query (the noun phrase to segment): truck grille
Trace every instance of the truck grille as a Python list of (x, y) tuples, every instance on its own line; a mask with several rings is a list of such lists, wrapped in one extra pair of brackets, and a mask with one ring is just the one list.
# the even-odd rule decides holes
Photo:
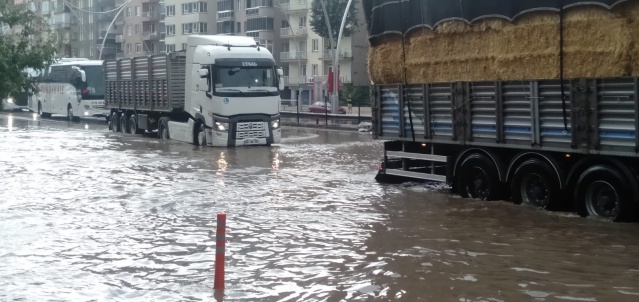
[(243, 132), (238, 132), (236, 133), (236, 137), (237, 139), (252, 138), (262, 138), (266, 137), (266, 132), (264, 131), (247, 131)]
[(236, 130), (239, 131), (245, 131), (264, 130), (265, 128), (265, 123), (263, 122), (239, 122), (238, 124), (237, 122)]

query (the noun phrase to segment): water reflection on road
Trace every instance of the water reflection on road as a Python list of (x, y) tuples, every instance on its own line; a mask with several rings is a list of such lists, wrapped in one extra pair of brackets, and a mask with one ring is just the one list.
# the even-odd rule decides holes
[(110, 133), (99, 123), (70, 124), (60, 121), (41, 121), (22, 114), (12, 118), (0, 114), (0, 174), (4, 182), (0, 194), (0, 301), (191, 301), (212, 300), (216, 213), (225, 211), (228, 216), (225, 301), (338, 301), (342, 300), (407, 301), (636, 301), (639, 297), (639, 231), (637, 225), (603, 223), (563, 214), (541, 212), (503, 202), (464, 201), (425, 184), (380, 185), (373, 182), (376, 164), (382, 151), (380, 143), (363, 134), (286, 128), (284, 142), (278, 146), (223, 149), (203, 148), (154, 138)]

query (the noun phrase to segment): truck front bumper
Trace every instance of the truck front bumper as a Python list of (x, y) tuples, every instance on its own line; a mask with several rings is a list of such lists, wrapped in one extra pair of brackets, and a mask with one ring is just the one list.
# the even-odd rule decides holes
[[(251, 115), (253, 116), (242, 116), (230, 118), (216, 117), (212, 128), (207, 128), (207, 140), (209, 145), (216, 146), (238, 146), (261, 145), (266, 145), (277, 144), (281, 142), (281, 132), (279, 115), (275, 116)], [(224, 127), (219, 127), (216, 123), (223, 123)]]

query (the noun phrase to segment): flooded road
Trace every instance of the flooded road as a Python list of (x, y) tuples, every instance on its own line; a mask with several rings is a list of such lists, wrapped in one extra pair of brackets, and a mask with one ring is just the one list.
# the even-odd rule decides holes
[(460, 199), (426, 184), (380, 185), (373, 180), (382, 149), (381, 143), (359, 133), (286, 128), (282, 145), (227, 149), (205, 148), (149, 137), (110, 133), (101, 122), (71, 124), (58, 120), (40, 120), (26, 113), (12, 116), (0, 112), (0, 301), (213, 301), (216, 213), (227, 212), (226, 288), (223, 301), (639, 301), (639, 224), (611, 224), (562, 213), (542, 212), (504, 202), (482, 202)]

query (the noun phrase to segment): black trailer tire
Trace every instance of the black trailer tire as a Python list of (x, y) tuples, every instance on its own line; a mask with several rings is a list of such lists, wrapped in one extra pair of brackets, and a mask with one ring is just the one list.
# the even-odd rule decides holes
[(462, 197), (484, 200), (496, 200), (500, 198), (500, 184), (497, 169), (494, 163), (484, 155), (476, 153), (466, 157), (460, 165), (456, 178), (456, 187)]
[(139, 130), (137, 116), (136, 114), (131, 114), (129, 118), (129, 133), (132, 134), (141, 134), (145, 131), (141, 129), (140, 128)]
[(524, 162), (518, 166), (513, 175), (510, 185), (513, 202), (516, 204), (527, 204), (542, 209), (555, 209), (561, 201), (561, 193), (559, 181), (557, 175), (551, 167), (545, 162), (535, 159), (531, 159)]
[(621, 172), (614, 168), (606, 165), (596, 165), (583, 172), (578, 179), (574, 194), (575, 207), (579, 215), (583, 217), (591, 216), (602, 219), (614, 221), (625, 221), (630, 220), (635, 213), (632, 213), (634, 199), (628, 183)]
[(158, 137), (161, 139), (170, 139), (169, 130), (168, 126), (169, 118), (165, 117), (161, 117), (158, 122)]
[(129, 133), (129, 116), (124, 112), (123, 111), (120, 115), (119, 123), (120, 127), (119, 131), (123, 133)]
[(120, 116), (117, 111), (116, 113), (115, 110), (111, 115), (109, 127), (112, 132), (119, 132), (120, 123), (119, 122)]

